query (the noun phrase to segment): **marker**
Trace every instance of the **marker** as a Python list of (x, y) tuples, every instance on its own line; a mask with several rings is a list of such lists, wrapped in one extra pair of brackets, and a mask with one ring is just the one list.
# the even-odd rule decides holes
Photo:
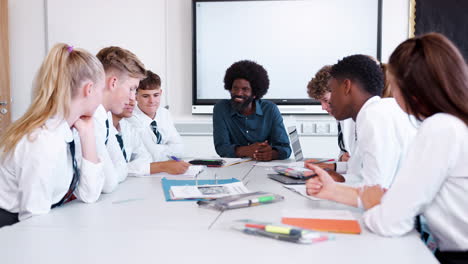
[(249, 223), (245, 224), (246, 229), (247, 228), (254, 228), (258, 229), (263, 230), (270, 233), (280, 234), (292, 236), (301, 236), (302, 234), (302, 230), (288, 227), (276, 226), (272, 225), (268, 225), (252, 224)]
[(275, 197), (273, 196), (263, 196), (257, 198), (246, 200), (235, 201), (228, 203), (229, 208), (230, 207), (237, 206), (241, 207), (244, 206), (249, 206), (258, 205), (263, 203), (267, 203), (271, 202), (275, 200)]

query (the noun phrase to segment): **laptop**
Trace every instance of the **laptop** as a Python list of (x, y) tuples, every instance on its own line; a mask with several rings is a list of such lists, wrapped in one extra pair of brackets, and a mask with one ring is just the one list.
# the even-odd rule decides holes
[(304, 159), (301, 146), (297, 129), (295, 125), (288, 127), (288, 133), (292, 148), (295, 158), (295, 161), (304, 161)]

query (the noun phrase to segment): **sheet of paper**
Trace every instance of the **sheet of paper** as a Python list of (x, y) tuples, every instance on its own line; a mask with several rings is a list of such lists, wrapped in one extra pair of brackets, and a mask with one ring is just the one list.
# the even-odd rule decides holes
[(226, 196), (231, 195), (247, 193), (249, 192), (242, 182), (236, 182), (227, 184), (203, 185), (199, 185), (177, 186), (172, 186), (170, 190), (173, 199), (180, 199), (203, 198), (217, 198)]
[(224, 158), (222, 159), (226, 162), (225, 163), (223, 166), (225, 167), (239, 163), (241, 163), (246, 162), (252, 160), (249, 158)]
[(266, 167), (282, 166), (295, 167), (299, 167), (304, 168), (304, 163), (303, 161), (295, 162), (286, 162), (276, 161), (272, 161), (270, 162), (258, 162), (253, 166)]
[(308, 210), (286, 210), (282, 211), (282, 217), (291, 218), (301, 218), (322, 219), (345, 220), (356, 220), (355, 218), (350, 211), (346, 210), (336, 210), (316, 209), (312, 209)]
[(324, 200), (319, 198), (307, 195), (306, 190), (305, 184), (300, 184), (302, 185), (284, 185), (282, 186), (305, 197), (311, 200)]

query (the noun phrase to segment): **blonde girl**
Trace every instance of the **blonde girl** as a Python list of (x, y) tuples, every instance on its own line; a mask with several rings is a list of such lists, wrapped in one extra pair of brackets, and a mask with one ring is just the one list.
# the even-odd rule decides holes
[[(34, 82), (34, 94), (32, 103), (24, 115), (8, 127), (4, 134), (0, 139), (0, 227), (23, 220), (35, 215), (46, 214), (53, 208), (61, 205), (75, 198), (88, 203), (96, 201), (101, 192), (104, 179), (100, 162), (96, 150), (93, 123), (91, 117), (102, 99), (102, 91), (104, 84), (104, 68), (97, 58), (86, 51), (64, 44), (57, 44), (51, 49), (41, 66)], [(83, 157), (76, 157), (75, 152), (80, 148)], [(79, 138), (80, 144), (75, 144), (74, 136)]]

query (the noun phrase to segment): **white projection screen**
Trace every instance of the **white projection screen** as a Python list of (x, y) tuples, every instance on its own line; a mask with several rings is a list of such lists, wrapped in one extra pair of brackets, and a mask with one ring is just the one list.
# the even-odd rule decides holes
[(280, 105), (317, 105), (318, 101), (309, 100), (306, 90), (307, 83), (322, 66), (336, 63), (342, 57), (354, 54), (365, 54), (380, 59), (381, 33), (381, 0), (292, 0), (260, 1), (211, 1), (193, 0), (193, 105), (213, 105), (220, 99), (229, 98), (229, 93), (224, 88), (223, 80), (226, 69), (233, 63), (240, 60), (252, 60), (264, 66), (269, 75), (270, 87), (264, 98), (271, 100)]

